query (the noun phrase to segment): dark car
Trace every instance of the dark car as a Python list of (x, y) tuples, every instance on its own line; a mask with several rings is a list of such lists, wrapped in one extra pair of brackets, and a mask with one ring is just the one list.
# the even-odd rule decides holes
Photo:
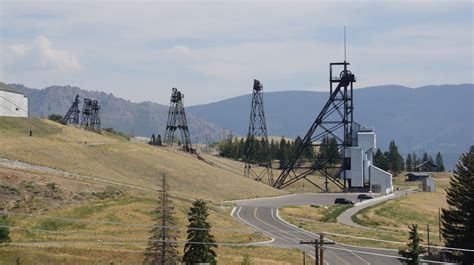
[(350, 200), (343, 198), (336, 198), (334, 202), (336, 204), (352, 204), (354, 203)]
[(365, 194), (361, 194), (357, 196), (357, 199), (362, 200), (360, 201), (365, 200), (373, 199), (373, 197)]

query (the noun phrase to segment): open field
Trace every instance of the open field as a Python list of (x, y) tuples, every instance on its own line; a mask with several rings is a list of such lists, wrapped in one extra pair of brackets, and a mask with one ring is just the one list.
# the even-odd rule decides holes
[[(2, 118), (0, 124), (0, 157), (48, 167), (78, 174), (86, 178), (72, 177), (66, 174), (44, 172), (34, 169), (22, 169), (0, 166), (0, 207), (8, 211), (7, 225), (11, 226), (12, 244), (0, 246), (0, 264), (15, 262), (16, 257), (20, 257), (22, 264), (80, 263), (85, 264), (140, 264), (149, 234), (156, 202), (158, 177), (165, 172), (169, 177), (176, 214), (179, 241), (184, 242), (188, 210), (194, 198), (202, 198), (209, 201), (209, 219), (217, 242), (228, 243), (242, 243), (266, 241), (268, 237), (235, 220), (230, 215), (231, 207), (225, 200), (279, 195), (285, 193), (241, 176), (241, 163), (217, 157), (205, 156), (205, 162), (193, 156), (168, 148), (158, 148), (139, 143), (131, 143), (125, 138), (105, 132), (101, 135), (84, 131), (70, 126), (64, 126), (47, 120), (8, 118)], [(225, 264), (239, 264), (243, 254), (249, 252), (256, 263), (275, 264), (291, 264), (301, 258), (301, 252), (294, 250), (223, 245), (218, 248), (219, 262)], [(180, 243), (180, 251), (184, 247), (184, 243)], [(34, 136), (28, 136), (31, 129)]]
[[(426, 225), (430, 225), (430, 234), (431, 244), (440, 245), (443, 243), (439, 241), (438, 210), (440, 208), (447, 207), (445, 189), (449, 183), (449, 173), (434, 174), (437, 179), (437, 192), (432, 193), (422, 192), (418, 192), (411, 195), (388, 201), (366, 208), (354, 216), (353, 220), (358, 223), (371, 228), (367, 229), (362, 229), (350, 227), (336, 223), (333, 219), (327, 218), (331, 208), (325, 209), (324, 207), (318, 208), (314, 208), (309, 206), (293, 207), (287, 207), (281, 210), (283, 218), (296, 225), (314, 232), (328, 232), (342, 234), (348, 234), (356, 236), (395, 241), (406, 242), (408, 237), (408, 224), (417, 223), (426, 243)], [(365, 246), (398, 248), (402, 245), (397, 244), (376, 242), (338, 236), (335, 237), (329, 236), (337, 241), (343, 243), (355, 244)], [(401, 179), (397, 177), (394, 181), (404, 187), (418, 187), (421, 182), (405, 182)]]
[[(392, 200), (364, 209), (354, 216), (353, 220), (358, 223), (365, 226), (375, 227), (380, 229), (398, 231), (408, 231), (408, 226), (412, 224), (418, 224), (421, 231), (425, 233), (427, 229), (426, 225), (430, 225), (430, 234), (433, 242), (438, 243), (439, 235), (439, 219), (438, 217), (439, 209), (447, 207), (445, 188), (449, 186), (450, 173), (432, 173), (437, 180), (437, 188), (436, 192), (419, 192), (394, 200)], [(422, 182), (404, 182), (403, 185), (406, 186), (410, 185), (417, 188)], [(401, 180), (396, 181), (401, 183)]]

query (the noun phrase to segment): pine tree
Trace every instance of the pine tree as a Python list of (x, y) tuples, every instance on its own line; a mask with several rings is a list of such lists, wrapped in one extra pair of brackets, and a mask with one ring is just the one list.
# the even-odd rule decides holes
[[(444, 238), (447, 247), (474, 249), (474, 189), (474, 146), (471, 146), (469, 152), (461, 155), (460, 160), (456, 166), (453, 176), (450, 181), (450, 186), (446, 189), (447, 195), (447, 202), (449, 206), (447, 209), (442, 209), (442, 225), (441, 232)], [(464, 252), (463, 261), (467, 264), (474, 264), (474, 253), (470, 252)]]
[(408, 153), (405, 164), (406, 171), (413, 171), (413, 161), (412, 157), (410, 153)]
[(144, 264), (162, 265), (167, 264), (179, 264), (180, 258), (177, 250), (178, 246), (177, 241), (177, 230), (170, 228), (176, 226), (176, 222), (173, 216), (174, 214), (174, 208), (170, 199), (168, 182), (165, 173), (161, 178), (161, 190), (159, 191), (160, 195), (158, 201), (158, 206), (154, 213), (156, 216), (154, 225), (151, 231), (151, 236), (145, 254)]
[(403, 167), (403, 159), (400, 154), (394, 140), (392, 140), (389, 145), (389, 150), (387, 154), (387, 166), (388, 170), (392, 171), (395, 175), (399, 174), (402, 171)]
[(436, 163), (438, 167), (438, 172), (444, 172), (445, 170), (443, 159), (440, 152), (438, 152), (436, 156)]
[(410, 229), (409, 234), (409, 238), (410, 242), (408, 243), (407, 244), (408, 248), (399, 250), (399, 254), (408, 259), (404, 261), (404, 262), (409, 265), (415, 265), (419, 264), (419, 255), (423, 253), (423, 250), (419, 243), (423, 241), (420, 234), (418, 232), (417, 226), (416, 224), (412, 224), (409, 228)]
[(280, 166), (279, 164), (280, 169), (283, 169), (286, 165), (288, 163), (289, 155), (288, 145), (285, 139), (282, 137), (280, 141), (278, 154), (276, 155), (279, 157), (277, 157), (280, 162)]
[(420, 160), (416, 154), (417, 153), (413, 153), (412, 158), (413, 156), (413, 168), (414, 172), (416, 170), (416, 166), (417, 166), (421, 164)]
[(210, 232), (211, 227), (207, 220), (208, 214), (206, 201), (199, 199), (193, 202), (193, 205), (188, 213), (188, 221), (189, 221), (187, 233), (187, 243), (185, 244), (183, 260), (186, 264), (201, 263), (207, 263), (216, 264), (216, 252), (212, 249), (218, 247), (215, 243), (214, 237)]
[(425, 152), (423, 155), (422, 161), (421, 162), (423, 163), (427, 161), (428, 161), (428, 154)]
[(376, 153), (375, 153), (373, 161), (374, 161), (374, 165), (379, 168), (384, 170), (388, 170), (386, 168), (386, 163), (384, 155), (380, 149), (377, 149)]
[(336, 164), (340, 162), (340, 154), (338, 145), (337, 140), (333, 137), (324, 137), (322, 140), (321, 144), (320, 153), (320, 157), (323, 161), (327, 161), (328, 164), (332, 165)]

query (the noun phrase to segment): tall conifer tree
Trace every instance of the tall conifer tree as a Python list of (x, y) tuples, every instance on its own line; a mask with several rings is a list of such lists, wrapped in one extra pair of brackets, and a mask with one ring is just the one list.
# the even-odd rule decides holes
[[(446, 189), (447, 195), (447, 202), (449, 206), (447, 209), (442, 209), (442, 222), (443, 226), (441, 230), (443, 236), (447, 247), (470, 249), (474, 249), (474, 162), (474, 146), (471, 146), (469, 152), (462, 154), (454, 172), (454, 176), (450, 179), (450, 186)], [(474, 252), (463, 252), (463, 264), (474, 264)]]
[(214, 237), (210, 232), (211, 227), (207, 220), (208, 214), (206, 201), (200, 199), (193, 202), (193, 205), (188, 213), (188, 219), (187, 242), (185, 245), (183, 260), (186, 264), (205, 263), (216, 264), (216, 252), (212, 249), (218, 247), (215, 243)]
[(144, 264), (157, 265), (168, 265), (179, 264), (180, 258), (177, 250), (178, 246), (177, 241), (177, 230), (172, 228), (176, 227), (176, 222), (173, 216), (174, 214), (174, 208), (170, 199), (168, 182), (165, 174), (163, 174), (161, 178), (161, 188), (159, 192), (158, 206), (154, 212), (155, 218), (155, 223), (151, 231), (151, 236), (145, 254)]

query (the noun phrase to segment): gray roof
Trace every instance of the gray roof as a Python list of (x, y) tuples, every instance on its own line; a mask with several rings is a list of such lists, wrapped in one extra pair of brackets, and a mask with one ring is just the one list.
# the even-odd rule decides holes
[(404, 175), (406, 176), (410, 176), (408, 175), (419, 177), (431, 177), (431, 173), (427, 172), (410, 172), (406, 174)]
[(2, 91), (6, 91), (19, 94), (23, 94), (17, 91), (12, 87), (2, 82), (0, 82), (0, 90)]

